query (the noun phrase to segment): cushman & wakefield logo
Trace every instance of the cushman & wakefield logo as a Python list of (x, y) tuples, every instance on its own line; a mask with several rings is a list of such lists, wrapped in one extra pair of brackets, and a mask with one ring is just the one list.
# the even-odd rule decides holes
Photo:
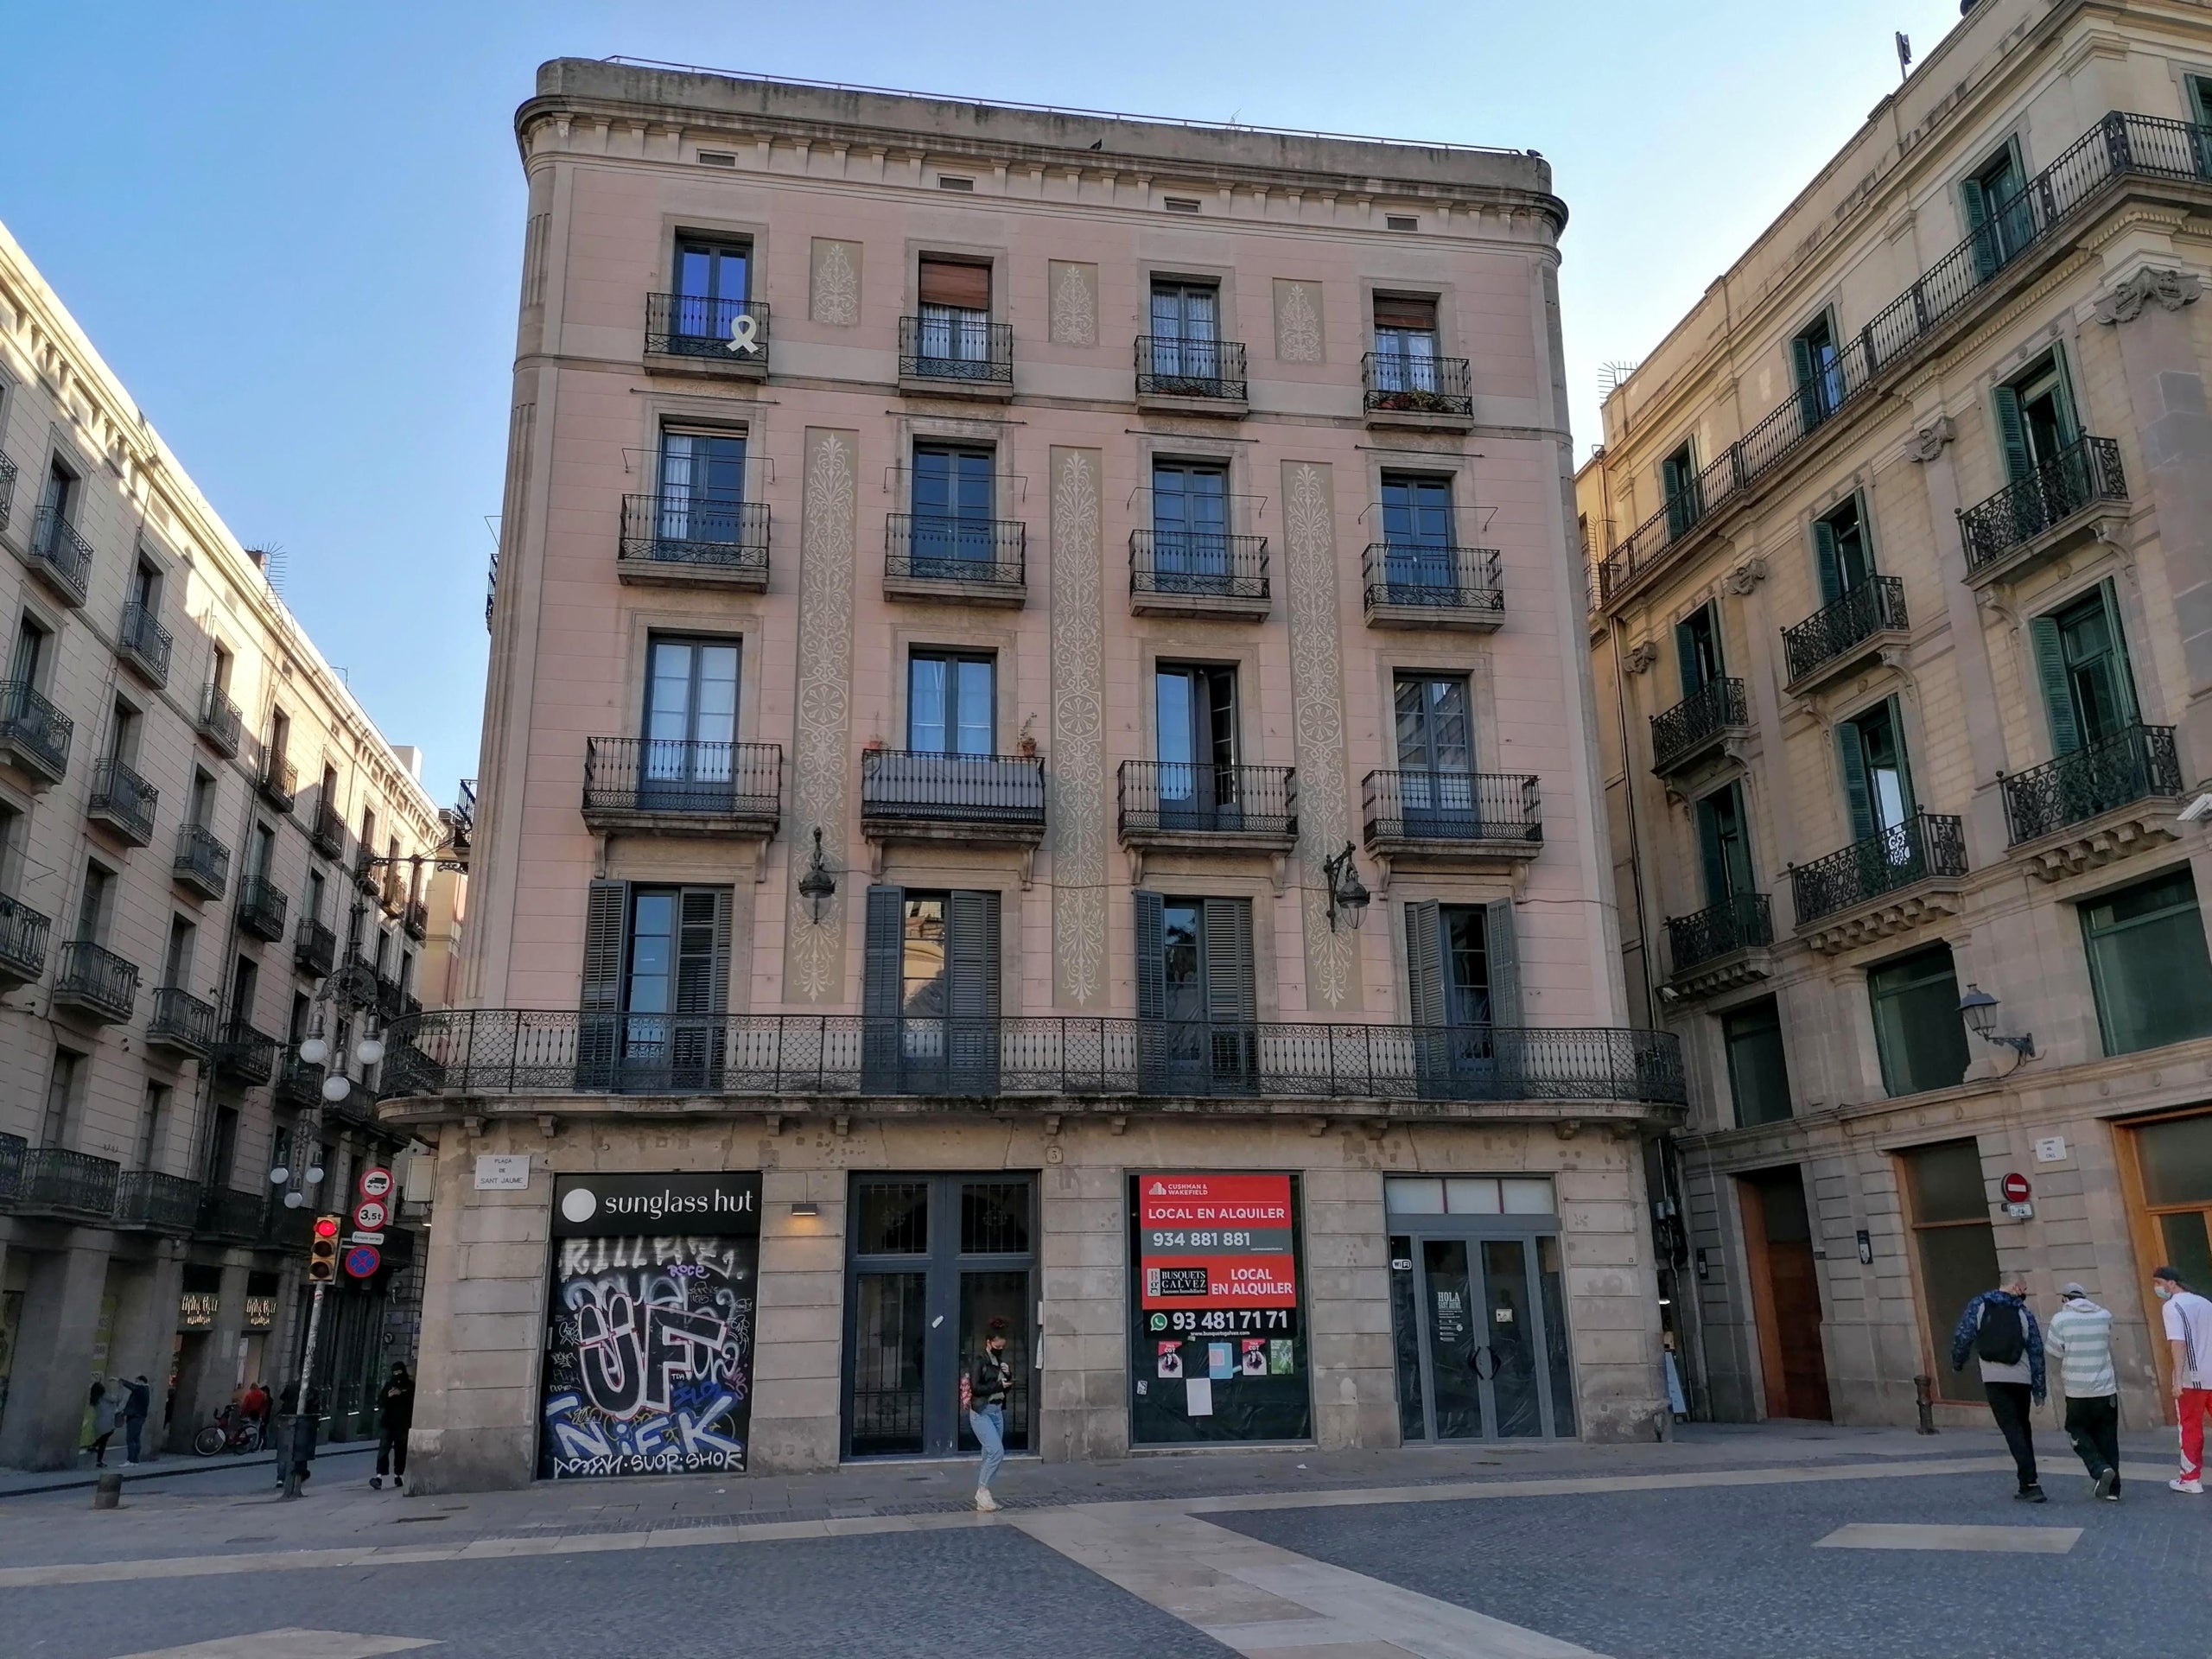
[(556, 1179), (552, 1231), (556, 1237), (601, 1236), (658, 1233), (690, 1233), (721, 1236), (756, 1234), (759, 1230), (760, 1176), (756, 1171), (560, 1176)]

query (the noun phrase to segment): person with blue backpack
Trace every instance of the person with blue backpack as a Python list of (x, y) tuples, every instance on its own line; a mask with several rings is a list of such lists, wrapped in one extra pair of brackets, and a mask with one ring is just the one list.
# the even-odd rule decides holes
[(2026, 1283), (2023, 1275), (2013, 1272), (1994, 1290), (1976, 1295), (1966, 1306), (1954, 1331), (1950, 1357), (1954, 1370), (1962, 1370), (1968, 1357), (1975, 1357), (1992, 1414), (2015, 1462), (2018, 1484), (2016, 1499), (2037, 1504), (2047, 1501), (2039, 1484), (2032, 1439), (2031, 1403), (2040, 1404), (2046, 1395), (2045, 1353), (2041, 1329), (2025, 1302)]

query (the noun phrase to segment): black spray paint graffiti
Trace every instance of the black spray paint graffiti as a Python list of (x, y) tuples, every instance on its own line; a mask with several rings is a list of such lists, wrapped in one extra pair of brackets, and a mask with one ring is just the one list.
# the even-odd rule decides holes
[(749, 1420), (758, 1244), (751, 1239), (660, 1236), (560, 1240), (545, 1375), (541, 1473), (551, 1477), (743, 1471)]

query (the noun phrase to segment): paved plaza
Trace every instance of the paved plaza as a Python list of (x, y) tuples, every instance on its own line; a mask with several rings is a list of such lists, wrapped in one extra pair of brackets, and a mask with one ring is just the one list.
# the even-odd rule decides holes
[(323, 1459), (308, 1498), (276, 1503), (265, 1465), (154, 1465), (113, 1512), (95, 1512), (83, 1487), (0, 1495), (0, 1653), (47, 1659), (365, 1659), (373, 1654), (686, 1656), (1248, 1656), (1249, 1659), (1536, 1659), (1589, 1653), (1634, 1659), (2018, 1655), (2025, 1632), (2071, 1632), (2063, 1650), (2117, 1658), (2202, 1652), (2212, 1561), (2212, 1503), (2170, 1494), (2159, 1436), (2131, 1440), (2124, 1501), (2101, 1504), (2047, 1444), (2047, 1506), (2018, 1505), (1995, 1435), (1774, 1427), (1695, 1430), (1670, 1444), (1141, 1458), (1103, 1466), (1010, 1465), (998, 1516), (967, 1510), (965, 1465), (880, 1464), (810, 1478), (577, 1482), (518, 1492), (423, 1499), (367, 1489), (368, 1459), (344, 1451)]

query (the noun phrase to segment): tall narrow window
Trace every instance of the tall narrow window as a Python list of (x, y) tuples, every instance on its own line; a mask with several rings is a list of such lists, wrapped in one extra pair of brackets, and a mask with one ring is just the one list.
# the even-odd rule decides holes
[(246, 865), (247, 880), (257, 884), (266, 884), (271, 877), (276, 853), (276, 836), (273, 829), (267, 823), (256, 820), (250, 834)]
[[(588, 1023), (580, 1047), (580, 1066), (617, 1066), (609, 1082), (628, 1090), (695, 1089), (715, 1086), (721, 1075), (731, 943), (731, 893), (729, 888), (639, 887), (608, 882), (595, 887), (587, 940), (586, 1012), (598, 1005), (619, 1014), (611, 1044), (602, 1030)], [(598, 984), (602, 965), (620, 965)]]
[(2189, 868), (2185, 867), (2078, 906), (2105, 1053), (2120, 1054), (2212, 1034), (2212, 957), (2209, 958), (2203, 919)]
[(1918, 1261), (1923, 1329), (1938, 1395), (1948, 1400), (1980, 1404), (1982, 1397), (1974, 1367), (1955, 1371), (1948, 1361), (1952, 1329), (1969, 1300), (1998, 1283), (1999, 1270), (1986, 1185), (1977, 1141), (1965, 1139), (1914, 1148), (1900, 1155), (1910, 1226)]
[[(1150, 303), (1152, 375), (1167, 379), (1211, 383), (1220, 378), (1220, 353), (1218, 348), (1218, 290), (1214, 284), (1157, 280), (1152, 283)], [(1158, 389), (1171, 393), (1176, 389), (1172, 384)]]
[(988, 264), (924, 256), (918, 264), (919, 371), (924, 375), (958, 372), (955, 365), (988, 361), (991, 270)]
[(52, 459), (41, 495), (40, 509), (33, 531), (35, 551), (42, 556), (54, 555), (65, 531), (71, 529), (78, 499), (78, 478), (58, 457)]
[(321, 924), (327, 907), (327, 880), (321, 869), (310, 868), (306, 889), (305, 919), (311, 924)]
[(129, 602), (138, 608), (149, 620), (157, 620), (160, 607), (161, 576), (157, 567), (142, 561), (135, 566), (130, 581)]
[(361, 859), (365, 860), (374, 856), (378, 827), (378, 817), (373, 808), (365, 804), (362, 810), (359, 849)]
[(911, 541), (912, 575), (916, 577), (960, 580), (995, 563), (994, 452), (985, 448), (918, 443), (913, 454)]
[(733, 640), (656, 638), (651, 641), (645, 715), (645, 753), (640, 779), (641, 803), (658, 810), (726, 810), (732, 787), (738, 710), (740, 644)]
[(210, 677), (210, 687), (215, 694), (227, 697), (232, 685), (234, 661), (232, 652), (218, 643), (212, 647)]
[(50, 658), (48, 632), (27, 616), (20, 620), (10, 667), (10, 677), (34, 692), (43, 690)]
[(70, 1124), (76, 1113), (87, 1064), (84, 1054), (57, 1046), (51, 1064), (41, 1125), (41, 1146), (56, 1148), (66, 1145)]
[[(2053, 613), (2031, 619), (2029, 632), (2056, 754), (2107, 745), (2136, 722), (2138, 716), (2133, 678), (2122, 638), (2113, 583), (2108, 579), (2095, 590)], [(2147, 778), (2124, 779), (2133, 786), (2124, 798), (2134, 799), (2147, 791)], [(2112, 763), (2126, 767), (2131, 757), (2115, 755)], [(2136, 755), (2134, 770), (2140, 772), (2141, 755)]]
[(0, 895), (12, 895), (16, 890), (26, 836), (26, 821), (23, 814), (10, 804), (0, 800)]
[(1376, 295), (1374, 300), (1375, 366), (1373, 391), (1435, 392), (1439, 388), (1436, 362), (1439, 348), (1437, 301), (1434, 296)]
[(1756, 890), (1741, 784), (1733, 780), (1720, 789), (1697, 800), (1694, 811), (1707, 904), (1713, 906)]
[(259, 966), (250, 957), (240, 956), (235, 961), (231, 982), (229, 1023), (234, 1027), (251, 1026), (258, 986)]
[(1160, 811), (1162, 826), (1204, 828), (1236, 821), (1243, 808), (1239, 785), (1236, 670), (1225, 665), (1162, 664), (1155, 673), (1156, 741), (1158, 745)]
[(1234, 575), (1229, 537), (1227, 469), (1217, 464), (1160, 460), (1154, 462), (1152, 480), (1154, 568), (1160, 589), (1164, 592), (1229, 593)]
[(1834, 604), (1858, 589), (1875, 574), (1859, 496), (1853, 495), (1812, 524), (1819, 584), (1824, 605)]
[(116, 879), (114, 874), (96, 863), (88, 863), (79, 902), (76, 938), (90, 943), (104, 944), (111, 917)]
[(986, 891), (921, 891), (878, 885), (868, 889), (863, 1049), (864, 1086), (872, 1090), (980, 1093), (995, 1092), (998, 1075), (1001, 973), (1000, 893)]
[(210, 1185), (219, 1187), (229, 1185), (236, 1159), (239, 1113), (235, 1107), (222, 1105), (216, 1109), (209, 1147), (207, 1178)]
[(1843, 401), (1844, 390), (1841, 363), (1833, 316), (1825, 312), (1791, 340), (1790, 346), (1793, 377), (1797, 390), (1802, 423), (1808, 430), (1825, 420)]
[(741, 542), (745, 497), (746, 439), (736, 433), (670, 430), (662, 432), (656, 511), (656, 556), (694, 561), (710, 557), (718, 548), (734, 548)]
[[(2073, 397), (2063, 362), (2055, 353), (1992, 392), (2006, 480), (2016, 486), (2040, 477), (2048, 480), (2045, 489), (2021, 500), (2021, 510), (2032, 512), (2040, 507), (2047, 518), (2052, 507), (2074, 499), (2075, 492), (2063, 487), (2069, 481), (2056, 471), (2081, 435)], [(2040, 520), (2031, 520), (2018, 526), (2024, 538), (2043, 527)]]
[(1702, 517), (1701, 487), (1692, 444), (1687, 442), (1661, 462), (1660, 480), (1670, 540), (1686, 534)]
[(272, 715), (268, 753), (271, 763), (271, 776), (281, 774), (288, 757), (291, 723), (289, 715), (279, 708)]
[(1147, 1029), (1140, 1036), (1141, 1064), (1153, 1086), (1203, 1090), (1226, 1079), (1249, 1079), (1256, 1064), (1256, 992), (1249, 900), (1166, 897), (1141, 891), (1134, 894), (1137, 927), (1137, 1013)]
[(1507, 1038), (1501, 1052), (1498, 1031), (1517, 1032), (1523, 1023), (1513, 902), (1504, 899), (1485, 906), (1443, 905), (1427, 900), (1408, 902), (1403, 908), (1410, 1018), (1421, 1033), (1414, 1056), (1424, 1093), (1434, 1095), (1488, 1091), (1497, 1085), (1499, 1060), (1515, 1054), (1517, 1038)]
[(212, 829), (215, 818), (218, 785), (214, 776), (203, 769), (195, 767), (188, 802), (189, 824), (204, 829)]
[(1886, 1093), (1895, 1096), (1953, 1086), (1961, 1081), (1970, 1063), (1952, 953), (1948, 944), (1937, 944), (1868, 969), (1867, 979), (1878, 1053)]
[(1718, 620), (1714, 607), (1708, 603), (1675, 625), (1679, 678), (1682, 697), (1686, 701), (1724, 677), (1725, 671)]
[(125, 702), (118, 699), (113, 708), (109, 735), (108, 757), (111, 761), (128, 767), (133, 766), (137, 760), (142, 720), (139, 711)]
[(1903, 827), (1916, 809), (1897, 700), (1891, 697), (1837, 727), (1840, 755), (1853, 840), (1860, 842), (1882, 836), (1895, 845), (1900, 857), (1910, 855), (1904, 845)]
[(674, 277), (677, 290), (668, 326), (673, 348), (681, 351), (690, 342), (712, 342), (717, 350), (731, 337), (730, 326), (749, 298), (750, 249), (747, 244), (681, 237), (676, 244)]
[(1393, 603), (1433, 602), (1439, 592), (1458, 586), (1451, 480), (1447, 478), (1385, 473), (1380, 481), (1382, 537), (1386, 544), (1386, 577)]
[(162, 984), (166, 987), (189, 989), (193, 970), (196, 931), (195, 925), (183, 916), (173, 917), (164, 961)]
[(1777, 1002), (1770, 997), (1726, 1014), (1720, 1020), (1732, 1094), (1738, 1126), (1745, 1127), (1787, 1120), (1791, 1115), (1790, 1094)]
[(1400, 673), (1393, 683), (1399, 799), (1408, 836), (1466, 836), (1478, 835), (1480, 814), (1474, 794), (1474, 760), (1468, 682), (1464, 677)]
[(157, 1169), (165, 1144), (172, 1088), (162, 1083), (149, 1083), (145, 1090), (133, 1167), (142, 1170)]
[(910, 658), (906, 748), (919, 753), (991, 755), (995, 752), (995, 664), (988, 654), (917, 651)]
[(2032, 239), (2034, 223), (2032, 205), (2024, 193), (2021, 166), (2016, 148), (2010, 142), (1960, 184), (1963, 207), (1974, 248), (1974, 257), (1979, 275), (1985, 280), (2011, 261)]

